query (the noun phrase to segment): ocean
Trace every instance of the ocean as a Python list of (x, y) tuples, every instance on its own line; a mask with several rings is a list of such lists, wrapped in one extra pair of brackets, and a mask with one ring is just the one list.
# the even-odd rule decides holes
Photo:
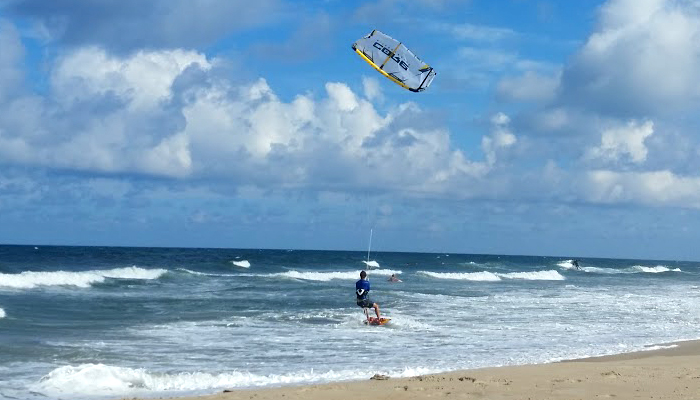
[[(580, 269), (574, 268), (572, 257), (551, 257), (373, 252), (371, 258), (380, 268), (368, 269), (372, 298), (392, 320), (386, 326), (366, 326), (361, 309), (355, 305), (354, 283), (365, 266), (366, 252), (277, 250), (35, 246), (0, 246), (0, 399), (113, 399), (136, 396), (153, 398), (216, 393), (226, 389), (266, 387), (367, 379), (377, 373), (395, 377), (483, 367), (539, 363), (648, 349), (674, 341), (700, 338), (700, 262), (580, 258)], [(403, 282), (388, 282), (390, 274), (397, 274)]]

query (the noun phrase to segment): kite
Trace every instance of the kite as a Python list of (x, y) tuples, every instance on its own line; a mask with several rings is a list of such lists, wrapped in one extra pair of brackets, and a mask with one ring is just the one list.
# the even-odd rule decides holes
[(377, 30), (373, 30), (370, 34), (356, 41), (352, 46), (353, 50), (368, 63), (383, 75), (399, 85), (413, 92), (421, 92), (429, 86), (436, 75), (434, 69), (422, 61), (402, 43)]

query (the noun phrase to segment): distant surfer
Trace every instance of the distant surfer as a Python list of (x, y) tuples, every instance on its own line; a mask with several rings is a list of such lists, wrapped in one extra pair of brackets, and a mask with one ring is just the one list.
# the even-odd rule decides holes
[(390, 278), (387, 280), (390, 282), (401, 282), (403, 281), (399, 279), (399, 278), (394, 275), (396, 274), (392, 274)]
[(373, 308), (375, 312), (376, 316), (379, 321), (380, 318), (380, 310), (378, 304), (370, 300), (368, 296), (370, 289), (370, 282), (366, 278), (367, 274), (364, 270), (360, 272), (360, 279), (356, 283), (356, 304), (364, 309)]
[(580, 270), (581, 268), (579, 264), (578, 260), (573, 260), (572, 263), (573, 267), (577, 270)]

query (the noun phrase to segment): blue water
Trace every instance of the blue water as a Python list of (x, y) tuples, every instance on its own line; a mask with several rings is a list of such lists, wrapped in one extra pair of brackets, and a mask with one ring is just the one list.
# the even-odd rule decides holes
[[(98, 399), (136, 396), (153, 397), (214, 393), (227, 389), (365, 379), (376, 373), (401, 376), (480, 367), (532, 363), (640, 350), (659, 343), (700, 338), (700, 263), (644, 260), (580, 259), (581, 271), (573, 268), (570, 258), (479, 255), (398, 253), (371, 253), (380, 268), (369, 270), (373, 298), (392, 321), (384, 327), (364, 326), (361, 310), (354, 304), (354, 286), (367, 254), (362, 252), (269, 250), (0, 246), (0, 399)], [(386, 280), (394, 272), (404, 281), (392, 284)]]

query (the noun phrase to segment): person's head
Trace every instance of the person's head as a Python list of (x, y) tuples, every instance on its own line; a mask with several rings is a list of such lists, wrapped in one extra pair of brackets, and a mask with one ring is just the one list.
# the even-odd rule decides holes
[(395, 278), (395, 274), (392, 274), (391, 277), (394, 278)]
[(360, 273), (360, 277), (361, 279), (365, 279), (367, 275), (367, 274), (363, 269)]

